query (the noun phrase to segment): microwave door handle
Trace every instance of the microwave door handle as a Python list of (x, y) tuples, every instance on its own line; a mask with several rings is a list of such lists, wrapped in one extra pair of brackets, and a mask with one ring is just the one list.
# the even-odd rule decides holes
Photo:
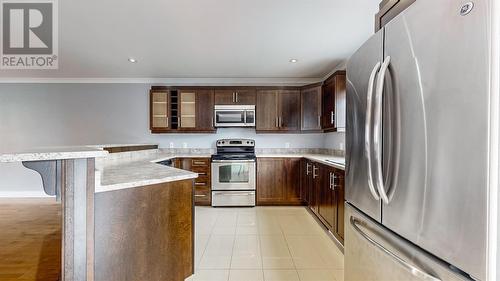
[(382, 101), (384, 85), (385, 77), (390, 61), (390, 56), (387, 56), (384, 61), (381, 68), (377, 81), (375, 100), (374, 113), (375, 118), (374, 121), (373, 136), (376, 167), (376, 185), (379, 193), (382, 200), (385, 204), (389, 204), (389, 199), (384, 186), (382, 168), (382, 123)]
[(373, 177), (372, 165), (371, 152), (371, 124), (373, 101), (373, 92), (374, 82), (377, 72), (381, 66), (380, 62), (377, 63), (372, 70), (370, 75), (369, 80), (367, 92), (367, 100), (365, 122), (365, 152), (367, 160), (367, 164), (368, 186), (370, 191), (375, 200), (380, 200), (380, 196), (377, 193), (374, 182)]

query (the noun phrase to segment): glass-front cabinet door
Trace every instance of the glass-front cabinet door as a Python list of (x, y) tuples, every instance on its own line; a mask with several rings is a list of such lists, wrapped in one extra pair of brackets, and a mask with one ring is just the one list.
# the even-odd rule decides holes
[(151, 91), (150, 93), (151, 97), (150, 98), (151, 102), (150, 109), (151, 118), (150, 122), (152, 131), (158, 131), (165, 130), (169, 129), (169, 91)]

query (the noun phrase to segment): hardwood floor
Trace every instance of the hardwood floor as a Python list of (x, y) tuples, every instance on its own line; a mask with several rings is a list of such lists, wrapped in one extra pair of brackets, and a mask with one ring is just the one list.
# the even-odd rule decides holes
[(59, 276), (61, 267), (61, 205), (52, 198), (36, 199), (6, 199), (0, 199), (0, 281), (57, 281)]

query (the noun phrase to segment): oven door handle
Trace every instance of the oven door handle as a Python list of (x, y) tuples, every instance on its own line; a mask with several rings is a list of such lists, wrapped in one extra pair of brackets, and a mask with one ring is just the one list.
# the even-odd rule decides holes
[(228, 192), (217, 192), (213, 194), (216, 194), (214, 195), (227, 196), (252, 196), (256, 194), (254, 193), (244, 193)]
[(246, 163), (253, 163), (251, 162), (255, 163), (255, 160), (212, 160), (212, 163), (243, 163), (241, 162)]

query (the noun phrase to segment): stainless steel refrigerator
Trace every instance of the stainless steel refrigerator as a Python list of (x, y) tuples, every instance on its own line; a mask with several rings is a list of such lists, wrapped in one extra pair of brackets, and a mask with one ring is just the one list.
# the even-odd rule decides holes
[(384, 280), (486, 280), (487, 262), (487, 206), (489, 95), (489, 35), (488, 31), (489, 13), (488, 1), (418, 0), (370, 38), (349, 60), (347, 66), (346, 194), (345, 281)]

